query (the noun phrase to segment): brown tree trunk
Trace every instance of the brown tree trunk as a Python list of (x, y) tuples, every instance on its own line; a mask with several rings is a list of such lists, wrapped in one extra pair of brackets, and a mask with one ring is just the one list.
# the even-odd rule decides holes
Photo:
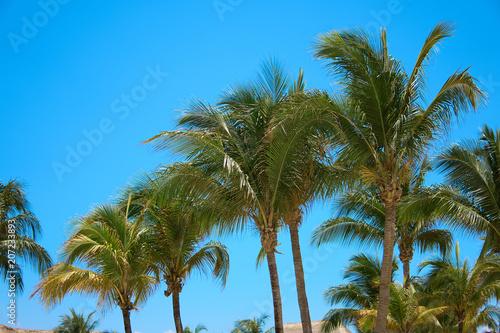
[(123, 316), (125, 333), (132, 333), (131, 327), (130, 316), (130, 312), (128, 309), (124, 308), (122, 308), (122, 314)]
[(399, 253), (400, 251), (399, 258), (400, 260), (403, 264), (404, 289), (408, 289), (410, 285), (410, 263), (413, 257), (413, 251), (414, 251), (413, 247), (407, 246), (400, 244), (399, 245)]
[(458, 324), (458, 331), (456, 332), (460, 333), (463, 333), (463, 328), (464, 324), (463, 321), (460, 321)]
[(173, 308), (173, 312), (175, 325), (176, 329), (176, 333), (183, 333), (183, 329), (181, 320), (180, 309), (180, 304), (179, 293), (177, 292), (172, 292)]
[(404, 283), (404, 289), (408, 289), (410, 285), (410, 265), (408, 260), (404, 260), (406, 261), (402, 261), (403, 265)]
[(271, 227), (261, 229), (261, 242), (266, 252), (266, 256), (268, 264), (273, 300), (274, 315), (275, 325), (275, 333), (284, 333), (283, 325), (282, 312), (282, 303), (281, 299), (279, 281), (277, 268), (275, 254), (275, 248), (277, 245), (277, 232)]
[(300, 245), (299, 241), (298, 224), (293, 222), (289, 225), (290, 231), (293, 257), (296, 281), (296, 285), (299, 305), (301, 317), (302, 327), (302, 331), (305, 333), (312, 333), (312, 327), (309, 309), (307, 296), (306, 292), (305, 283), (301, 253)]
[(390, 294), (390, 290), (393, 258), (395, 235), (395, 227), (396, 211), (397, 205), (396, 200), (382, 200), (385, 204), (385, 225), (384, 230), (383, 253), (382, 268), (381, 273), (377, 315), (375, 333), (386, 333), (386, 328), (388, 311)]

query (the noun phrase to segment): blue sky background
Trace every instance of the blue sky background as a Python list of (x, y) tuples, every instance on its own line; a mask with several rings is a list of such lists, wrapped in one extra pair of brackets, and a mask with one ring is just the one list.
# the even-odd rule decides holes
[[(492, 0), (476, 1), (293, 1), (273, 0), (169, 1), (165, 0), (115, 1), (44, 0), (38, 1), (1, 0), (0, 5), (0, 88), (2, 99), (0, 115), (0, 179), (20, 178), (28, 184), (28, 196), (44, 230), (41, 242), (56, 259), (59, 246), (65, 239), (67, 222), (72, 218), (86, 213), (93, 204), (106, 201), (139, 172), (152, 170), (160, 163), (172, 162), (173, 157), (138, 144), (160, 131), (172, 129), (178, 108), (194, 96), (212, 102), (231, 84), (251, 79), (262, 61), (273, 55), (296, 75), (299, 68), (304, 69), (309, 88), (332, 89), (335, 84), (318, 61), (312, 59), (311, 46), (317, 34), (336, 29), (359, 27), (375, 31), (381, 26), (387, 27), (390, 52), (410, 70), (425, 38), (434, 25), (443, 20), (452, 20), (458, 25), (455, 36), (446, 40), (440, 52), (428, 68), (429, 94), (433, 95), (454, 71), (468, 67), (489, 96), (489, 104), (477, 113), (461, 120), (441, 143), (478, 136), (480, 126), (486, 123), (495, 128), (500, 127), (500, 69), (498, 65), (500, 20), (500, 2)], [(236, 319), (245, 319), (262, 312), (272, 315), (270, 284), (266, 265), (255, 270), (255, 259), (260, 246), (258, 236), (249, 232), (222, 239), (230, 248), (231, 266), (228, 282), (224, 292), (210, 280), (195, 275), (187, 282), (181, 295), (181, 311), (184, 324), (193, 327), (202, 322), (212, 332), (228, 332)], [(334, 245), (318, 249), (308, 246), (311, 230), (332, 215), (331, 203), (314, 205), (300, 231), (312, 320), (320, 320), (329, 308), (321, 299), (325, 287), (341, 283), (341, 273), (349, 258), (361, 248)], [(48, 312), (37, 301), (28, 299), (39, 276), (27, 269), (24, 294), (18, 298), (17, 327), (50, 329), (57, 325), (59, 317), (71, 307), (89, 312), (95, 308), (95, 299), (79, 296), (69, 297)], [(131, 317), (133, 332), (162, 333), (174, 329), (171, 300), (163, 295), (164, 286), (160, 286), (156, 295)], [(285, 232), (280, 238), (278, 264), (283, 302), (284, 322), (299, 322), (300, 318), (296, 297), (289, 235)], [(122, 312), (115, 308), (107, 311), (102, 317), (100, 328), (123, 331)], [(481, 245), (479, 241), (457, 235), (464, 255), (474, 260)], [(0, 284), (0, 309), (8, 305), (7, 284)], [(0, 323), (7, 324), (6, 310), (0, 310)], [(127, 96), (132, 94), (138, 102), (126, 102)], [(433, 175), (428, 182), (440, 181), (440, 175)], [(422, 257), (416, 257), (412, 266), (417, 265)], [(156, 81), (149, 72), (157, 72)]]

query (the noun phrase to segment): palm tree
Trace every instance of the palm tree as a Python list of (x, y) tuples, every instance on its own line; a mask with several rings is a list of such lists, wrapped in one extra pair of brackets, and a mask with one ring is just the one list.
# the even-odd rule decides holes
[(193, 272), (200, 271), (210, 275), (223, 286), (225, 285), (229, 268), (229, 256), (226, 247), (219, 242), (211, 241), (205, 242), (208, 231), (207, 225), (211, 217), (207, 201), (199, 200), (193, 201), (188, 198), (176, 198), (168, 184), (162, 181), (162, 177), (154, 178), (147, 176), (139, 180), (124, 193), (130, 193), (132, 213), (144, 218), (149, 228), (148, 239), (150, 262), (160, 272), (167, 286), (165, 293), (166, 297), (172, 296), (174, 319), (177, 333), (184, 333), (180, 312), (180, 294), (187, 279)]
[(447, 183), (453, 187), (444, 186), (436, 187), (432, 193), (425, 193), (425, 198), (420, 201), (420, 205), (435, 205), (440, 208), (440, 214), (452, 225), (466, 230), (471, 233), (484, 235), (484, 243), (481, 254), (494, 253), (500, 253), (500, 130), (495, 131), (485, 124), (481, 130), (482, 135), (479, 141), (466, 140), (449, 148), (437, 158), (438, 167), (445, 175)]
[(460, 261), (458, 242), (456, 248), (455, 259), (449, 256), (443, 257), (434, 257), (420, 264), (421, 269), (428, 268), (429, 272), (425, 275), (425, 285), (429, 295), (429, 299), (446, 308), (452, 316), (454, 330), (459, 333), (466, 332), (476, 332), (479, 326), (486, 325), (498, 331), (498, 321), (500, 317), (500, 308), (489, 304), (493, 299), (500, 300), (500, 261), (498, 255), (491, 255), (478, 259), (472, 267), (467, 259)]
[[(378, 291), (380, 280), (381, 264), (378, 258), (363, 254), (359, 254), (352, 258), (343, 276), (351, 282), (335, 287), (331, 287), (325, 292), (324, 297), (330, 304), (342, 303), (347, 307), (333, 309), (329, 311), (323, 320), (323, 331), (330, 332), (342, 325), (353, 325), (361, 332), (374, 332), (377, 315)], [(420, 287), (416, 284), (410, 283), (406, 288), (394, 281), (391, 285), (391, 297), (389, 306), (387, 332), (412, 333), (420, 327), (431, 328), (440, 326), (437, 317), (446, 309), (443, 307), (434, 307), (428, 308), (422, 305)], [(396, 261), (393, 261), (393, 276), (398, 268)]]
[(264, 332), (265, 323), (270, 316), (263, 314), (258, 318), (254, 317), (253, 319), (237, 320), (235, 323), (235, 328), (230, 333), (270, 333), (274, 331), (274, 327), (269, 329)]
[(70, 315), (65, 315), (61, 316), (60, 324), (52, 331), (55, 333), (89, 333), (97, 328), (98, 324), (98, 320), (93, 320), (93, 318), (95, 311), (90, 313), (87, 317), (84, 317), (83, 310), (81, 314), (76, 313), (74, 309), (70, 307)]
[[(86, 216), (76, 219), (71, 223), (74, 230), (71, 236), (62, 246), (63, 262), (58, 263), (47, 271), (43, 279), (36, 287), (31, 297), (36, 296), (48, 307), (60, 302), (69, 293), (97, 295), (99, 306), (104, 307), (119, 306), (122, 312), (124, 323), (125, 333), (131, 333), (130, 310), (137, 310), (137, 306), (145, 301), (154, 291), (159, 281), (151, 275), (155, 272), (151, 267), (146, 244), (147, 230), (144, 226), (143, 220), (139, 218), (132, 220), (128, 220), (128, 211), (121, 210), (118, 206), (104, 204), (96, 207)], [(75, 266), (74, 262), (80, 262), (86, 265), (86, 270)]]
[[(338, 286), (328, 288), (324, 293), (324, 298), (331, 306), (340, 303), (344, 305), (344, 308), (335, 308), (329, 311), (323, 319), (322, 331), (329, 332), (334, 330), (342, 324), (346, 326), (355, 325), (358, 330), (371, 332), (370, 329), (364, 329), (359, 321), (364, 315), (366, 311), (370, 311), (376, 308), (378, 301), (378, 293), (382, 266), (379, 259), (371, 255), (361, 253), (353, 256), (343, 274), (343, 278), (350, 281), (346, 283)], [(394, 260), (392, 265), (391, 282), (398, 267), (397, 262)]]
[[(301, 180), (306, 166), (312, 163), (311, 153), (316, 145), (305, 145), (312, 132), (312, 123), (301, 123), (301, 117), (286, 116), (298, 103), (291, 103), (292, 97), (305, 90), (301, 75), (293, 85), (284, 71), (271, 61), (262, 67), (262, 73), (256, 81), (246, 86), (238, 86), (225, 94), (215, 107), (199, 102), (191, 104), (178, 121), (179, 130), (161, 133), (145, 142), (153, 142), (156, 148), (161, 150), (171, 148), (185, 156), (189, 162), (178, 165), (175, 178), (170, 172), (172, 187), (184, 187), (190, 196), (208, 199), (222, 213), (226, 215), (225, 224), (219, 226), (221, 231), (230, 232), (239, 229), (249, 221), (253, 221), (253, 226), (259, 231), (262, 245), (266, 253), (272, 289), (276, 332), (283, 333), (280, 289), (275, 254), (277, 245), (277, 228), (285, 222), (291, 226), (292, 238), (301, 316), (305, 332), (311, 332), (310, 319), (304, 282), (297, 234), (295, 228), (306, 204), (318, 188), (310, 185), (300, 197), (293, 197), (293, 193), (303, 190)], [(306, 182), (315, 177), (303, 177)]]
[[(6, 183), (0, 182), (0, 273), (5, 280), (15, 276), (16, 284), (19, 288), (19, 292), (23, 290), (22, 269), (19, 263), (22, 260), (27, 262), (37, 269), (40, 274), (50, 267), (52, 263), (50, 256), (46, 250), (36, 242), (36, 238), (41, 234), (42, 230), (38, 220), (30, 209), (30, 204), (26, 197), (24, 184), (16, 180), (11, 180)], [(15, 252), (15, 256), (11, 255)]]
[[(348, 193), (341, 197), (337, 204), (339, 208), (337, 212), (338, 216), (324, 222), (314, 230), (311, 241), (319, 246), (323, 243), (339, 240), (346, 244), (350, 244), (354, 241), (365, 246), (381, 245), (383, 243), (385, 214), (384, 205), (377, 197), (376, 189), (372, 188)], [(432, 170), (426, 160), (419, 169), (402, 187), (401, 201), (396, 214), (395, 242), (399, 250), (399, 258), (403, 265), (404, 287), (410, 287), (410, 265), (415, 248), (420, 249), (421, 253), (431, 250), (439, 250), (444, 256), (452, 243), (452, 236), (450, 231), (436, 228), (437, 220), (430, 211), (427, 217), (420, 214), (412, 214), (410, 209), (406, 209), (407, 203), (412, 204), (413, 197), (419, 197), (426, 188), (422, 186), (426, 172)]]
[(438, 93), (426, 107), (422, 102), (425, 90), (425, 65), (442, 40), (452, 35), (453, 27), (448, 23), (439, 23), (429, 34), (418, 56), (415, 66), (409, 75), (405, 72), (401, 62), (391, 56), (388, 50), (385, 30), (381, 30), (380, 38), (375, 38), (361, 30), (335, 31), (320, 35), (315, 47), (316, 58), (325, 60), (330, 72), (339, 77), (345, 95), (339, 107), (339, 98), (332, 98), (322, 92), (309, 101), (314, 109), (329, 110), (337, 122), (335, 128), (337, 133), (335, 150), (338, 154), (338, 163), (353, 167), (365, 184), (373, 184), (377, 186), (380, 200), (384, 205), (385, 219), (384, 223), (383, 262), (376, 333), (385, 332), (389, 302), (391, 265), (394, 247), (397, 208), (403, 192), (402, 185), (407, 182), (412, 166), (420, 164), (423, 157), (433, 140), (449, 127), (453, 115), (462, 115), (470, 109), (475, 109), (485, 101), (485, 95), (477, 86), (467, 70), (457, 71), (448, 78)]
[[(205, 325), (201, 324), (198, 324), (195, 329), (194, 332), (195, 333), (199, 333), (203, 331), (208, 331)], [(186, 326), (183, 331), (185, 333), (193, 333), (193, 331), (187, 326)]]

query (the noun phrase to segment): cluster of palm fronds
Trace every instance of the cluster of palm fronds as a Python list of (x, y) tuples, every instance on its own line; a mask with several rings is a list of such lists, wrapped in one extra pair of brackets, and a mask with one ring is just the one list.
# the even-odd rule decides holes
[[(345, 273), (365, 286), (346, 285), (346, 288), (360, 288), (347, 295), (338, 287), (328, 290), (327, 297), (331, 302), (344, 301), (350, 307), (328, 313), (325, 329), (341, 323), (354, 324), (361, 330), (413, 332), (418, 324), (428, 330), (456, 326), (459, 332), (469, 330), (481, 323), (494, 327), (494, 308), (487, 305), (500, 291), (493, 282), (492, 289), (485, 288), (471, 311), (441, 303), (447, 296), (438, 294), (439, 284), (452, 284), (453, 269), (470, 271), (466, 263), (445, 264), (452, 238), (450, 231), (438, 228), (441, 222), (485, 238), (482, 254), (476, 265), (494, 271), (500, 246), (499, 134), (485, 125), (481, 140), (454, 146), (438, 157), (436, 165), (447, 177), (447, 185), (424, 186), (424, 176), (434, 166), (427, 156), (437, 138), (449, 129), (454, 116), (462, 116), (484, 104), (486, 97), (467, 70), (457, 71), (448, 78), (435, 97), (425, 96), (426, 66), (442, 40), (453, 33), (453, 25), (441, 22), (429, 34), (410, 74), (405, 71), (401, 62), (389, 54), (385, 30), (377, 37), (360, 30), (335, 31), (320, 35), (314, 48), (316, 57), (323, 60), (330, 73), (341, 80), (338, 93), (307, 89), (302, 71), (295, 80), (274, 61), (266, 62), (255, 80), (229, 88), (214, 105), (195, 100), (183, 110), (175, 130), (163, 132), (145, 141), (160, 150), (168, 150), (184, 156), (183, 162), (162, 166), (125, 188), (115, 202), (98, 206), (86, 216), (72, 221), (73, 232), (62, 248), (63, 261), (48, 269), (34, 293), (49, 307), (71, 292), (97, 295), (100, 306), (117, 305), (122, 310), (126, 333), (131, 332), (130, 313), (153, 293), (160, 281), (166, 282), (165, 296), (171, 296), (177, 333), (183, 333), (180, 311), (179, 295), (189, 274), (196, 269), (209, 273), (224, 286), (230, 261), (225, 246), (206, 237), (252, 228), (260, 235), (262, 257), (267, 260), (273, 300), (275, 332), (283, 333), (282, 303), (275, 255), (278, 231), (288, 228), (290, 232), (298, 298), (303, 332), (312, 332), (298, 232), (303, 216), (315, 201), (339, 198), (339, 215), (318, 227), (313, 236), (314, 243), (338, 240), (349, 243), (354, 240), (383, 245), (382, 264), (362, 274)], [(424, 251), (438, 249), (445, 257), (425, 264), (433, 268), (423, 283), (412, 281), (409, 268), (415, 246)], [(404, 286), (393, 284), (392, 277), (395, 244), (404, 270)], [(472, 274), (464, 273), (464, 279), (477, 286), (492, 278), (482, 273), (472, 279)]]

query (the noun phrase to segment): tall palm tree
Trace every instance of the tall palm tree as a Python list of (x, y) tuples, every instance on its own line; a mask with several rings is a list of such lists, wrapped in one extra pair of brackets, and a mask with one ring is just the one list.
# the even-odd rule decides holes
[(143, 217), (147, 224), (149, 230), (147, 243), (149, 248), (150, 263), (160, 272), (167, 286), (165, 293), (166, 297), (172, 296), (173, 308), (173, 314), (177, 333), (185, 333), (182, 324), (180, 309), (180, 294), (187, 279), (193, 272), (199, 271), (210, 275), (223, 286), (225, 285), (229, 268), (229, 256), (226, 247), (219, 242), (212, 241), (206, 242), (208, 231), (207, 225), (211, 217), (210, 210), (206, 201), (200, 200), (193, 201), (188, 198), (176, 198), (168, 183), (163, 182), (161, 178), (145, 176), (123, 193), (130, 193), (131, 201), (131, 213)]
[[(349, 264), (344, 271), (343, 278), (350, 281), (346, 283), (338, 286), (330, 287), (324, 292), (324, 298), (329, 304), (334, 305), (340, 303), (344, 305), (344, 308), (335, 308), (329, 311), (323, 319), (322, 331), (330, 332), (343, 325), (348, 326), (352, 325), (356, 326), (358, 330), (372, 332), (372, 330), (364, 328), (359, 321), (364, 315), (366, 311), (370, 311), (376, 308), (378, 301), (378, 292), (382, 267), (378, 258), (374, 256), (361, 253), (355, 255), (349, 260)], [(397, 262), (394, 260), (392, 265), (391, 282), (398, 267)]]
[[(15, 278), (19, 291), (23, 290), (22, 270), (19, 259), (28, 263), (38, 270), (40, 274), (50, 267), (52, 263), (50, 256), (46, 250), (40, 245), (36, 243), (36, 239), (42, 232), (39, 222), (30, 209), (30, 203), (26, 197), (24, 184), (17, 180), (11, 180), (6, 183), (0, 182), (0, 273), (5, 280), (11, 276)], [(15, 252), (15, 256), (11, 255)]]
[[(212, 203), (226, 213), (226, 221), (236, 222), (223, 225), (220, 230), (233, 231), (251, 221), (260, 234), (262, 245), (266, 253), (272, 289), (276, 332), (283, 333), (280, 289), (275, 254), (277, 245), (277, 229), (283, 222), (296, 226), (304, 207), (314, 191), (309, 189), (299, 198), (292, 198), (292, 194), (302, 190), (301, 175), (312, 160), (310, 156), (313, 145), (306, 145), (306, 139), (310, 137), (313, 127), (311, 123), (299, 123), (303, 119), (284, 116), (298, 103), (291, 103), (292, 97), (305, 90), (301, 74), (294, 84), (279, 66), (272, 62), (263, 65), (261, 74), (257, 80), (245, 86), (238, 86), (226, 93), (215, 107), (199, 102), (190, 105), (178, 121), (179, 130), (161, 133), (145, 142), (152, 142), (159, 150), (171, 148), (185, 156), (188, 161), (177, 169), (176, 183), (188, 189), (190, 196), (209, 198)], [(302, 323), (306, 333), (311, 331), (310, 319), (304, 282), (297, 234), (292, 226), (292, 238), (297, 280)], [(306, 181), (313, 178), (305, 176)]]
[(449, 255), (445, 257), (434, 257), (420, 264), (421, 269), (427, 268), (429, 270), (425, 277), (425, 284), (428, 291), (430, 301), (435, 301), (446, 308), (452, 315), (454, 330), (459, 333), (466, 332), (476, 332), (479, 326), (486, 325), (497, 331), (500, 317), (500, 308), (489, 304), (494, 298), (498, 302), (500, 295), (500, 261), (498, 255), (486, 256), (477, 260), (472, 267), (467, 259), (460, 261), (458, 243), (457, 243), (454, 259)]
[(470, 233), (484, 235), (484, 243), (481, 254), (494, 253), (500, 253), (500, 130), (494, 130), (485, 124), (481, 130), (482, 134), (479, 141), (466, 140), (449, 148), (437, 158), (437, 166), (445, 175), (446, 183), (452, 186), (439, 186), (429, 193), (425, 193), (425, 197), (420, 200), (418, 209), (430, 205), (439, 207), (441, 216), (452, 225), (466, 230)]
[[(346, 244), (356, 242), (364, 246), (383, 245), (385, 213), (384, 205), (378, 198), (375, 189), (373, 188), (348, 193), (341, 197), (337, 204), (339, 208), (337, 212), (338, 216), (324, 222), (314, 230), (311, 241), (319, 246), (323, 243), (339, 240)], [(436, 214), (431, 211), (426, 217), (421, 214), (412, 214), (410, 209), (406, 209), (407, 203), (412, 204), (413, 197), (418, 197), (427, 188), (423, 187), (425, 174), (432, 169), (425, 160), (418, 172), (414, 173), (402, 187), (401, 202), (397, 210), (395, 228), (395, 241), (399, 250), (399, 258), (403, 265), (404, 287), (410, 287), (410, 264), (416, 247), (422, 252), (433, 250), (439, 250), (443, 256), (452, 245), (452, 235), (450, 231), (436, 228), (437, 224)]]
[(237, 320), (235, 323), (235, 328), (230, 333), (270, 333), (274, 331), (274, 328), (271, 328), (265, 331), (264, 332), (264, 327), (267, 320), (270, 316), (263, 314), (258, 318), (254, 317), (253, 319)]
[(454, 115), (462, 115), (471, 109), (475, 109), (484, 102), (485, 96), (467, 70), (457, 71), (448, 78), (436, 96), (425, 106), (422, 101), (425, 91), (425, 66), (443, 39), (452, 35), (453, 27), (450, 23), (439, 23), (429, 34), (418, 56), (414, 67), (410, 74), (406, 73), (401, 62), (391, 56), (388, 50), (386, 32), (382, 28), (380, 37), (376, 38), (361, 30), (335, 31), (320, 35), (315, 47), (315, 57), (324, 60), (331, 73), (339, 77), (345, 96), (340, 107), (337, 99), (320, 93), (310, 101), (314, 108), (321, 110), (331, 110), (332, 117), (336, 119), (338, 163), (353, 166), (365, 184), (373, 184), (377, 186), (380, 200), (384, 205), (385, 219), (384, 223), (383, 262), (376, 333), (385, 332), (389, 302), (391, 265), (394, 247), (397, 208), (403, 192), (402, 186), (407, 180), (413, 165), (419, 165), (425, 153), (435, 138), (448, 128)]
[(91, 312), (88, 316), (84, 317), (83, 310), (81, 314), (76, 313), (74, 309), (70, 307), (70, 315), (65, 315), (61, 316), (60, 323), (53, 331), (55, 333), (89, 333), (97, 328), (98, 324), (98, 321), (93, 319), (95, 312)]
[[(63, 262), (58, 263), (47, 271), (43, 279), (36, 287), (31, 297), (36, 296), (48, 307), (60, 302), (67, 294), (73, 293), (97, 295), (99, 307), (108, 307), (118, 305), (122, 312), (124, 323), (125, 333), (132, 333), (130, 318), (130, 310), (137, 310), (137, 306), (145, 301), (154, 291), (158, 282), (153, 275), (154, 271), (151, 267), (146, 240), (148, 230), (144, 226), (144, 221), (140, 218), (129, 220), (127, 211), (122, 210), (116, 205), (104, 204), (96, 207), (86, 216), (73, 220), (71, 225), (74, 229), (70, 238), (63, 244), (62, 249)], [(73, 265), (76, 261), (84, 264), (87, 268), (80, 268)]]

